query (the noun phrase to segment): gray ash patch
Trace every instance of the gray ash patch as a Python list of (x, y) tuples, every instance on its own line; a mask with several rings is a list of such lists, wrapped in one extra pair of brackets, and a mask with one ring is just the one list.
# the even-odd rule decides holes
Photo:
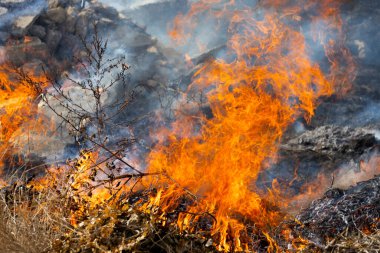
[(351, 169), (360, 170), (359, 165), (361, 161), (367, 161), (378, 147), (378, 142), (374, 133), (364, 128), (343, 127), (334, 125), (326, 125), (307, 131), (283, 141), (279, 151), (279, 161), (260, 175), (260, 179), (258, 185), (263, 188), (270, 187), (274, 177), (283, 185), (291, 184), (290, 190), (296, 193), (300, 192), (303, 186), (313, 181), (320, 173), (329, 174), (337, 171), (342, 166), (349, 164)]
[(351, 231), (363, 229), (372, 230), (380, 228), (380, 175), (370, 180), (359, 183), (355, 186), (353, 186), (346, 190), (334, 189), (328, 190), (321, 199), (313, 201), (310, 207), (302, 211), (296, 218), (301, 222), (294, 227), (296, 232), (317, 244), (323, 244), (328, 237), (333, 237), (346, 230)]
[(365, 150), (376, 145), (376, 138), (373, 134), (361, 128), (342, 127), (331, 125), (323, 126), (310, 131), (307, 131), (299, 136), (290, 140), (280, 147), (282, 150), (294, 153), (300, 153), (313, 152), (317, 156), (327, 156), (337, 158), (345, 158), (349, 157), (354, 158), (359, 156), (365, 152)]

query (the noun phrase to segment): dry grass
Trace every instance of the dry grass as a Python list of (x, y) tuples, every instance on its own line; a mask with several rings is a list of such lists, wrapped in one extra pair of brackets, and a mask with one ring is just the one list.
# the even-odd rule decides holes
[(376, 233), (368, 234), (362, 233), (364, 232), (359, 231), (355, 234), (353, 234), (346, 236), (343, 234), (339, 235), (328, 243), (326, 250), (328, 252), (332, 252), (336, 253), (341, 252), (361, 252), (365, 253), (370, 252), (380, 252), (380, 229)]
[[(98, 252), (216, 252), (215, 248), (207, 242), (213, 237), (206, 231), (198, 234), (193, 232), (185, 233), (180, 233), (175, 225), (166, 226), (162, 224), (175, 224), (175, 216), (162, 217), (158, 207), (153, 206), (144, 211), (140, 207), (148, 198), (150, 192), (139, 192), (134, 195), (119, 196), (118, 200), (101, 202), (93, 208), (86, 200), (88, 195), (82, 195), (77, 191), (71, 191), (70, 175), (76, 175), (77, 170), (66, 168), (63, 175), (49, 174), (47, 178), (49, 183), (42, 191), (25, 185), (29, 185), (20, 179), (14, 181), (18, 182), (0, 191), (0, 253), (36, 253), (59, 252), (63, 253)], [(369, 235), (362, 232), (348, 233), (348, 230), (343, 233), (337, 235), (324, 245), (318, 245), (306, 243), (297, 252), (380, 252), (380, 230)], [(70, 214), (76, 214), (77, 226), (70, 225)], [(80, 216), (76, 212), (78, 204), (84, 208)], [(288, 244), (278, 239), (277, 244), (282, 245)]]
[[(69, 210), (76, 207), (72, 204), (68, 204), (68, 199), (61, 192), (57, 192), (57, 188), (46, 188), (41, 191), (31, 188), (25, 187), (25, 183), (21, 183), (0, 190), (0, 253), (37, 253), (58, 252), (62, 253), (97, 252), (182, 252), (216, 252), (211, 245), (205, 246), (207, 239), (191, 234), (181, 235), (175, 226), (164, 227), (155, 207), (144, 212), (140, 211), (138, 207), (130, 204), (127, 196), (120, 204), (118, 200), (112, 204), (107, 202), (101, 203), (94, 209), (84, 204), (85, 212), (79, 218), (77, 226), (71, 226), (69, 221), (70, 214)], [(62, 180), (64, 184), (67, 190), (68, 185)], [(145, 198), (141, 192), (141, 198)]]
[(371, 233), (365, 233), (358, 230), (355, 232), (348, 233), (348, 228), (344, 233), (337, 234), (334, 238), (330, 238), (324, 245), (320, 244), (318, 245), (312, 242), (307, 240), (303, 240), (303, 246), (299, 248), (299, 250), (294, 252), (314, 253), (315, 252), (320, 253), (324, 252), (333, 253), (376, 253), (380, 252), (380, 230), (376, 230)]
[(58, 203), (53, 194), (39, 194), (31, 193), (29, 189), (22, 187), (13, 187), (13, 189), (0, 190), (0, 245), (1, 253), (37, 253), (50, 252), (52, 244), (63, 232), (64, 222), (63, 213), (61, 209), (64, 207)]
[[(131, 248), (138, 249), (140, 253), (152, 248), (161, 252), (180, 252), (184, 249), (192, 248), (192, 252), (215, 252), (210, 248), (205, 248), (203, 243), (199, 239), (190, 237), (186, 239), (178, 236), (178, 232), (164, 229), (153, 221), (151, 215), (146, 216), (131, 209), (124, 211), (120, 210), (112, 216), (118, 217), (119, 220), (109, 220), (108, 216), (104, 219), (105, 211), (101, 212), (85, 221), (83, 225), (74, 230), (70, 228), (64, 216), (65, 211), (63, 200), (57, 199), (54, 191), (47, 194), (32, 194), (29, 190), (22, 187), (14, 187), (13, 191), (3, 189), (0, 193), (0, 253), (33, 253), (56, 252), (99, 252), (112, 248), (117, 252)], [(369, 235), (359, 231), (354, 234), (341, 233), (327, 243), (326, 247), (321, 248), (310, 245), (301, 252), (309, 252), (380, 252), (380, 230), (375, 233)], [(181, 245), (181, 250), (175, 247)], [(110, 247), (110, 243), (115, 245)], [(110, 230), (110, 221), (112, 229)]]

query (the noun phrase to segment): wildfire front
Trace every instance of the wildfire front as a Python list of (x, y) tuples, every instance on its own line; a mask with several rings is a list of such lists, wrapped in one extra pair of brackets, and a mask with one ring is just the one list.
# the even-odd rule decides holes
[(376, 59), (378, 34), (370, 20), (380, 18), (376, 11), (380, 5), (371, 1), (295, 0), (247, 1), (243, 0), (115, 1), (110, 7), (108, 1), (64, 1), (22, 0), (0, 2), (0, 151), (1, 185), (0, 246), (6, 252), (344, 252), (375, 252), (380, 249), (379, 228), (379, 169), (377, 152), (380, 120), (376, 110), (380, 103), (377, 68), (380, 64)]

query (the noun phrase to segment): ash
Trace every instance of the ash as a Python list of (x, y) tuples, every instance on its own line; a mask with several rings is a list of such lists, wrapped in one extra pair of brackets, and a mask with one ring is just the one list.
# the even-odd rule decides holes
[(296, 217), (301, 222), (293, 228), (298, 234), (309, 239), (317, 245), (324, 244), (330, 238), (332, 238), (343, 232), (349, 233), (359, 230), (373, 231), (380, 228), (380, 175), (374, 178), (367, 181), (358, 183), (357, 185), (353, 186), (346, 190), (337, 189), (337, 188), (328, 190), (321, 199), (313, 201), (310, 207), (304, 210)]

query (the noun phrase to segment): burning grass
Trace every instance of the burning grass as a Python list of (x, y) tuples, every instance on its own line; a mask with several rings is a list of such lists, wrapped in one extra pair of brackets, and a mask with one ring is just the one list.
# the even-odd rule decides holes
[(133, 191), (130, 186), (126, 187), (122, 186), (120, 179), (108, 179), (108, 184), (101, 184), (98, 180), (91, 176), (91, 168), (98, 161), (96, 152), (82, 152), (81, 156), (62, 167), (49, 169), (46, 176), (31, 180), (13, 179), (14, 183), (2, 189), (0, 193), (0, 205), (1, 209), (0, 224), (0, 244), (5, 252), (129, 252), (178, 252), (184, 250), (195, 252), (214, 252), (213, 244), (207, 236), (196, 233), (181, 233), (175, 223), (178, 216), (174, 214), (166, 216), (158, 206), (148, 202), (152, 197), (156, 198), (157, 191), (153, 188)]
[[(78, 178), (78, 165), (85, 164), (80, 159), (89, 160), (88, 154), (84, 154), (72, 163), (72, 170), (68, 167), (62, 172), (55, 174), (51, 171), (51, 177), (46, 177), (47, 181), (40, 181), (30, 182), (18, 180), (12, 185), (1, 190), (0, 243), (5, 252), (219, 252), (214, 243), (219, 240), (218, 235), (213, 234), (212, 227), (215, 217), (211, 214), (191, 214), (202, 217), (192, 223), (194, 229), (182, 229), (177, 225), (179, 214), (184, 213), (191, 215), (186, 211), (188, 205), (193, 205), (194, 201), (191, 196), (180, 198), (181, 206), (169, 213), (164, 211), (166, 206), (160, 206), (158, 201), (162, 193), (155, 188), (124, 191), (121, 195), (116, 192), (107, 194), (101, 193), (103, 189), (96, 191), (82, 180), (81, 189), (86, 186), (86, 191), (75, 190), (78, 185), (73, 183), (73, 178)], [(270, 235), (259, 229), (253, 223), (246, 221), (247, 233), (239, 235), (243, 244), (246, 239), (250, 246), (249, 251), (260, 252), (374, 252), (380, 248), (379, 230), (375, 228), (371, 231), (356, 229), (370, 225), (367, 221), (356, 221), (357, 228), (353, 228), (343, 224), (337, 225), (323, 225), (323, 229), (338, 229), (342, 232), (327, 237), (325, 242), (312, 238), (307, 238), (307, 233), (314, 234), (316, 229), (311, 229), (305, 224), (295, 221), (303, 230), (303, 236), (299, 235), (299, 229), (295, 229), (292, 221), (284, 221), (278, 227), (273, 226)], [(370, 180), (347, 191), (345, 199), (355, 200), (355, 196), (364, 196), (374, 180)], [(317, 203), (326, 202), (323, 208), (334, 210), (334, 204), (321, 198)], [(367, 212), (368, 217), (379, 218), (374, 209), (371, 214)], [(308, 214), (308, 210), (300, 212), (304, 215)], [(312, 205), (309, 209), (319, 210)], [(345, 209), (350, 209), (351, 205), (347, 204)], [(361, 203), (365, 209), (367, 203)], [(322, 236), (328, 236), (321, 231)], [(330, 198), (335, 197), (327, 193)], [(118, 186), (117, 179), (114, 184)]]
[[(199, 19), (206, 20), (216, 19), (221, 22), (227, 22), (227, 56), (223, 58), (213, 59), (197, 70), (183, 100), (185, 105), (190, 99), (192, 93), (203, 93), (213, 116), (208, 118), (203, 115), (182, 116), (180, 109), (166, 139), (157, 145), (148, 157), (148, 171), (155, 173), (159, 172), (164, 175), (158, 183), (163, 190), (159, 201), (169, 210), (174, 208), (179, 204), (176, 200), (187, 191), (199, 198), (196, 204), (188, 208), (189, 213), (212, 213), (216, 218), (212, 228), (212, 235), (218, 235), (217, 245), (219, 250), (229, 251), (233, 249), (237, 251), (248, 250), (248, 243), (241, 240), (246, 228), (240, 217), (246, 217), (266, 234), (284, 218), (280, 211), (268, 208), (264, 203), (270, 198), (262, 194), (255, 184), (260, 173), (268, 168), (277, 158), (278, 146), (285, 131), (298, 117), (303, 117), (308, 121), (312, 116), (320, 98), (346, 89), (352, 77), (352, 60), (340, 40), (341, 24), (339, 14), (339, 5), (334, 1), (311, 2), (300, 8), (305, 1), (284, 1), (283, 5), (276, 1), (268, 1), (268, 6), (263, 6), (262, 12), (234, 1), (200, 1), (193, 4), (188, 14), (178, 16), (172, 34), (175, 39), (185, 43), (189, 38), (189, 34), (196, 33)], [(320, 65), (312, 59), (309, 45), (298, 23), (305, 12), (310, 14), (310, 22), (314, 25), (321, 21), (325, 26), (319, 30), (321, 36), (313, 41), (325, 50), (325, 56), (331, 63), (330, 72), (326, 74)], [(183, 214), (179, 216), (179, 228), (191, 230), (198, 217), (193, 215)], [(334, 35), (339, 39), (334, 40), (332, 33), (339, 33)], [(290, 18), (298, 15), (296, 20)], [(313, 14), (309, 13), (312, 8)]]
[[(0, 158), (0, 168), (16, 166), (23, 164), (23, 157), (28, 156), (30, 149), (26, 148), (31, 144), (30, 136), (37, 133), (43, 137), (51, 130), (50, 125), (50, 121), (43, 115), (38, 114), (38, 104), (41, 99), (42, 90), (48, 86), (47, 78), (42, 73), (36, 74), (33, 69), (18, 69), (7, 64), (3, 63), (0, 67)], [(10, 163), (6, 166), (2, 163), (6, 161)], [(35, 144), (33, 145), (41, 145), (41, 143)], [(0, 173), (4, 172), (0, 169)], [(19, 159), (14, 159), (15, 156)]]
[[(104, 95), (114, 84), (126, 81), (125, 75), (129, 67), (121, 60), (104, 59), (107, 42), (98, 38), (96, 31), (92, 45), (84, 43), (87, 59), (78, 74), (80, 80), (66, 76), (70, 83), (93, 95), (93, 108), (87, 108), (77, 99), (73, 99), (63, 85), (53, 84), (54, 91), (43, 96), (44, 102), (71, 130), (82, 150), (78, 157), (63, 164), (47, 168), (45, 175), (24, 181), (16, 178), (3, 192), (3, 240), (10, 241), (9, 247), (19, 247), (20, 251), (37, 252), (183, 252), (299, 251), (311, 249), (312, 245), (320, 250), (334, 247), (340, 249), (350, 241), (338, 238), (325, 246), (303, 234), (294, 235), (295, 229), (278, 227), (283, 221), (290, 218), (280, 207), (294, 198), (280, 197), (275, 188), (268, 193), (256, 185), (260, 174), (276, 162), (280, 143), (286, 129), (297, 119), (302, 117), (309, 121), (321, 97), (346, 92), (354, 76), (352, 58), (343, 43), (338, 1), (269, 1), (254, 8), (231, 1), (205, 0), (192, 5), (188, 14), (177, 18), (172, 34), (175, 39), (185, 39), (196, 29), (198, 16), (209, 16), (227, 23), (226, 57), (211, 60), (198, 68), (189, 87), (175, 109), (175, 118), (169, 127), (152, 133), (161, 137), (147, 156), (146, 173), (135, 168), (126, 160), (127, 155), (123, 149), (108, 144), (106, 107)], [(1, 152), (13, 143), (12, 139), (23, 135), (20, 131), (37, 113), (35, 100), (48, 89), (45, 89), (46, 80), (28, 79), (28, 75), (21, 75), (27, 83), (12, 83), (8, 76), (2, 80), (5, 97), (0, 97), (1, 107), (5, 113), (1, 114), (2, 133), (4, 148), (0, 148)], [(317, 32), (312, 39), (325, 53), (326, 68), (313, 59), (310, 42), (302, 32), (302, 17), (306, 19)], [(205, 95), (210, 114), (184, 114), (182, 109), (196, 107), (192, 99), (199, 94)], [(65, 109), (63, 113), (57, 109), (52, 101)], [(317, 225), (324, 226), (326, 222), (319, 213), (321, 220)], [(116, 70), (120, 71), (113, 80), (112, 73)], [(338, 223), (343, 230), (347, 224)], [(109, 72), (111, 81), (104, 76)], [(45, 235), (40, 241), (40, 232)]]

